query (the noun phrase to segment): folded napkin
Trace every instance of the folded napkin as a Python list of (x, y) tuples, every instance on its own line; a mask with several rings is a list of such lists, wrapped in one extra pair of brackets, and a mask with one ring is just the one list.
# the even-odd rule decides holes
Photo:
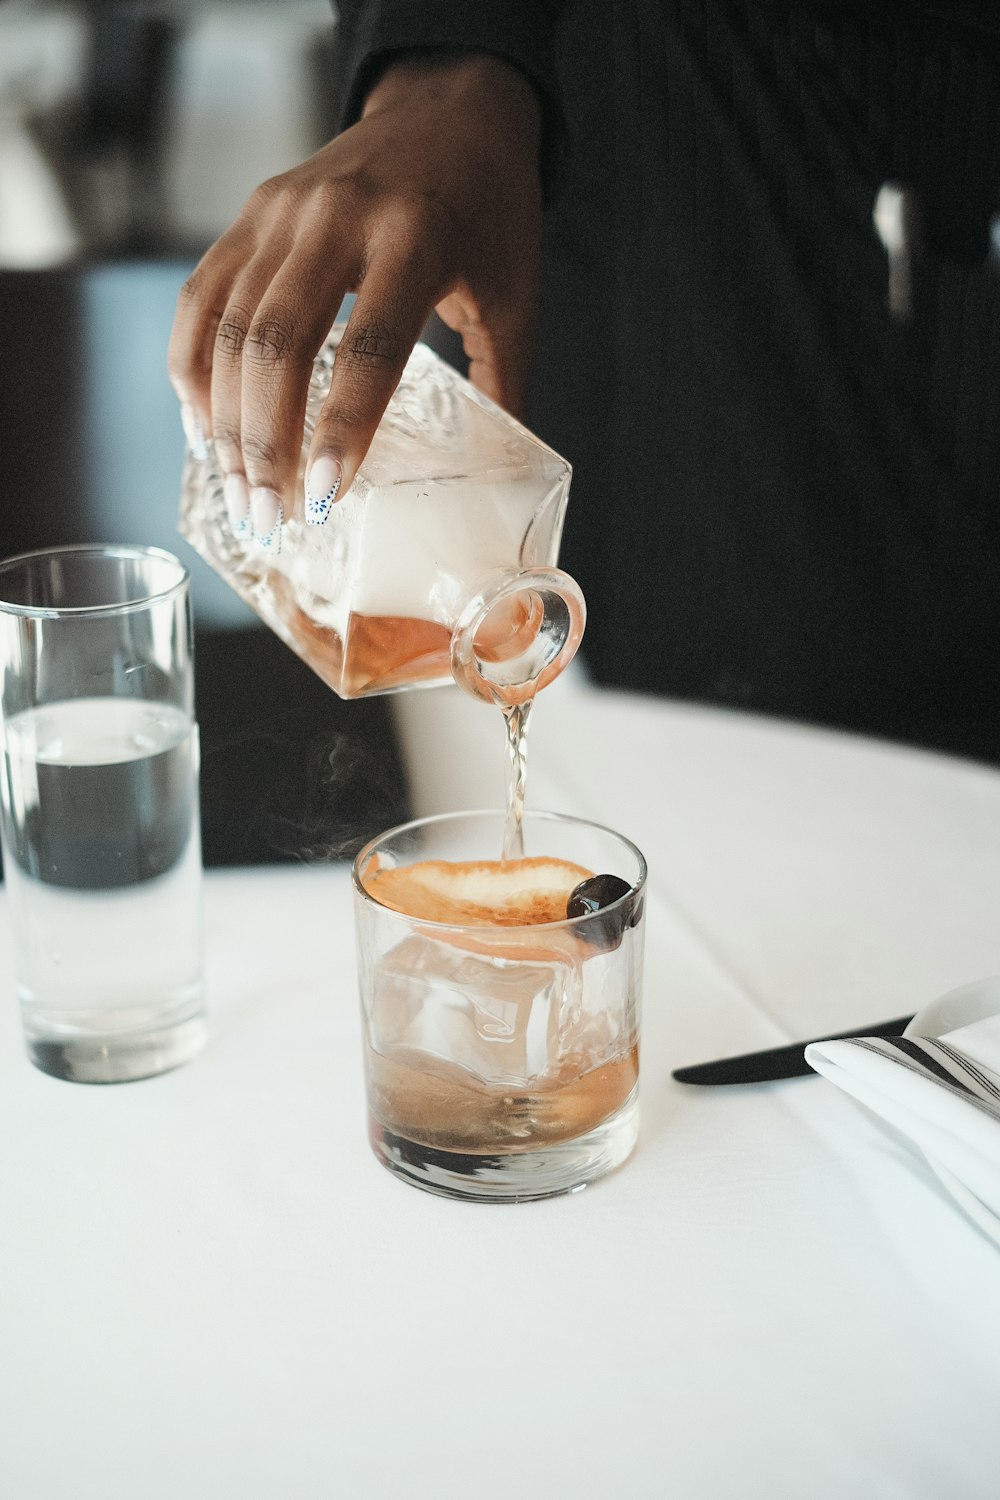
[(810, 1043), (804, 1058), (814, 1069), (895, 1126), (921, 1150), (944, 1185), (975, 1222), (1000, 1245), (1000, 1013), (934, 1037), (858, 1038)]

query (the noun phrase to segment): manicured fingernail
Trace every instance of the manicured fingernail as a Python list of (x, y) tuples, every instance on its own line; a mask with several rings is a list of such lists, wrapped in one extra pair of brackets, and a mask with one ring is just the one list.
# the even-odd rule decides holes
[(281, 547), (281, 537), (283, 513), (282, 503), (277, 493), (267, 487), (256, 487), (250, 493), (250, 503), (253, 521), (253, 529), (258, 544), (262, 550), (274, 554), (280, 553)]
[(342, 480), (342, 465), (329, 454), (321, 454), (313, 463), (307, 476), (306, 487), (305, 518), (308, 525), (321, 525), (326, 521), (338, 494)]
[(250, 511), (250, 495), (245, 475), (238, 473), (233, 473), (225, 476), (223, 490), (226, 508), (232, 530), (237, 537), (244, 538), (250, 535), (252, 530)]
[(189, 403), (182, 403), (181, 408), (181, 420), (189, 448), (196, 459), (203, 460), (207, 458), (207, 448), (204, 432), (201, 421), (194, 407)]

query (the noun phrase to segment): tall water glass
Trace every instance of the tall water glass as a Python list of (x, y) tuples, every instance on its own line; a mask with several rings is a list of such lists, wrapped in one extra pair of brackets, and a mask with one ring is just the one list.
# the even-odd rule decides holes
[(197, 1051), (204, 1037), (200, 837), (198, 811), (198, 736), (194, 718), (192, 632), (186, 568), (168, 552), (136, 546), (67, 547), (21, 555), (0, 563), (0, 749), (0, 839), (14, 940), (15, 971), (29, 1058), (46, 1073), (80, 1082), (107, 1083), (147, 1077), (183, 1063)]
[(377, 871), (433, 861), (471, 863), (497, 859), (505, 836), (503, 812), (451, 814), (420, 820), (387, 832), (359, 853), (354, 868), (356, 927), (370, 1142), (377, 1158), (398, 1177), (441, 1196), (482, 1201), (525, 1201), (576, 1191), (625, 1161), (637, 1139), (645, 862), (639, 850), (620, 834), (583, 820), (535, 811), (524, 814), (525, 857), (561, 861), (618, 878), (625, 894), (597, 912), (534, 925), (444, 923), (389, 907), (375, 898)]

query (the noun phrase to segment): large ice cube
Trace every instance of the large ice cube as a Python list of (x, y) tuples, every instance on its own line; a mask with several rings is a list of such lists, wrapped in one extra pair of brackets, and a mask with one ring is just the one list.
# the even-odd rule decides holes
[(263, 554), (251, 539), (237, 539), (226, 518), (221, 475), (212, 444), (204, 461), (187, 456), (179, 522), (181, 533), (281, 638), (344, 698), (415, 684), (428, 685), (450, 681), (449, 646), (452, 629), (465, 604), (495, 572), (556, 564), (571, 475), (571, 466), (421, 344), (415, 347), (354, 484), (323, 526), (306, 526), (303, 519), (304, 466), (316, 418), (330, 388), (331, 372), (345, 325), (337, 325), (317, 359), (310, 386), (295, 507), (286, 520), (280, 554)]
[(582, 974), (578, 966), (553, 954), (552, 961), (507, 959), (464, 950), (451, 943), (415, 933), (379, 958), (372, 987), (369, 1038), (372, 1048), (390, 1058), (397, 1049), (412, 1058), (414, 1051), (459, 1065), (483, 1083), (516, 1087), (558, 1076), (563, 1052), (580, 1014)]

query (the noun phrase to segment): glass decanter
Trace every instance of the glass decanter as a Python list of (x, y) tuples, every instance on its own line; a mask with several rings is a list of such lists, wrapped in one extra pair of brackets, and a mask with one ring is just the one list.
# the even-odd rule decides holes
[(337, 324), (315, 362), (310, 384), (295, 504), (285, 522), (280, 552), (268, 553), (231, 530), (223, 497), (223, 478), (211, 442), (204, 459), (186, 455), (179, 529), (196, 550), (286, 643), (344, 699), (457, 681), (475, 696), (504, 705), (525, 701), (562, 671), (580, 645), (586, 610), (578, 585), (556, 566), (571, 477), (570, 465), (420, 343), (415, 347), (358, 475), (322, 526), (305, 525), (303, 502), (304, 469), (315, 420), (330, 387), (332, 369), (345, 324)]

